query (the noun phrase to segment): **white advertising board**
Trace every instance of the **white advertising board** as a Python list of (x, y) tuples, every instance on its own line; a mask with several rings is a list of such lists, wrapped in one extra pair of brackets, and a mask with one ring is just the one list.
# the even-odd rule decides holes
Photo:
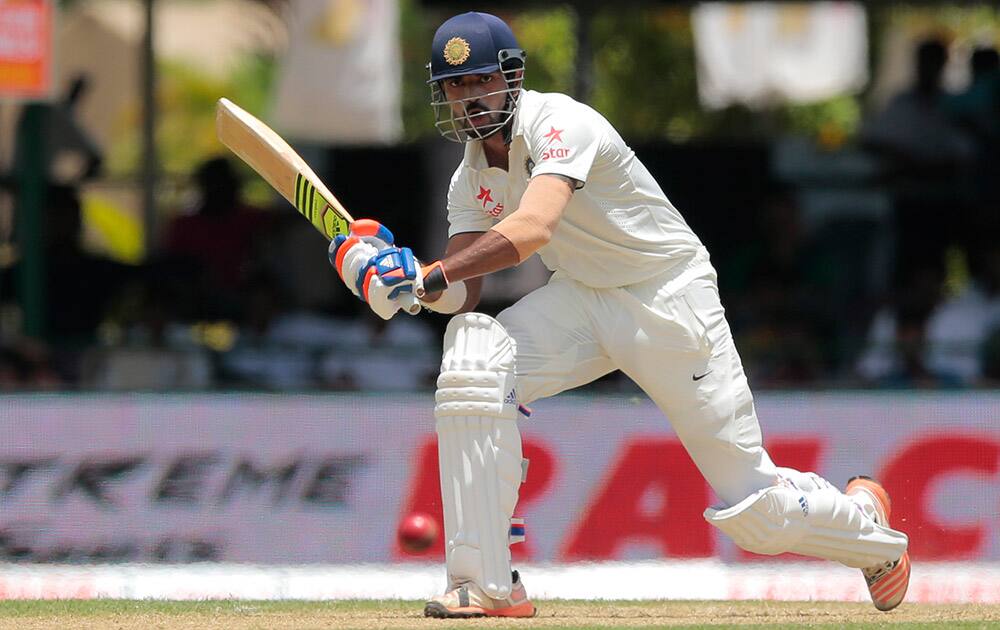
[[(436, 561), (441, 558), (440, 544), (419, 557), (406, 556), (396, 546), (394, 532), (402, 516), (417, 510), (440, 516), (431, 395), (226, 395), (61, 395), (9, 396), (0, 401), (0, 562), (186, 562), (202, 560), (266, 564), (387, 562), (401, 560)], [(522, 421), (526, 457), (532, 460), (517, 515), (526, 517), (528, 540), (513, 547), (516, 560), (530, 563), (705, 558), (741, 563), (762, 558), (739, 552), (703, 520), (700, 513), (714, 498), (660, 413), (648, 400), (623, 397), (561, 397), (535, 404), (533, 417)], [(1000, 552), (1000, 394), (824, 394), (758, 395), (757, 405), (769, 450), (778, 464), (816, 471), (839, 485), (859, 472), (879, 477), (893, 494), (895, 519), (910, 536), (914, 561), (999, 561)]]

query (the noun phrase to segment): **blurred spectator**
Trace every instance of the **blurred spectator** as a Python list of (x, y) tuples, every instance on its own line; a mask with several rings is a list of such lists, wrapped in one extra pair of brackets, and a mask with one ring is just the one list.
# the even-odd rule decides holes
[(126, 348), (104, 349), (96, 347), (85, 355), (81, 383), (82, 387), (107, 391), (190, 391), (206, 389), (212, 384), (211, 366), (205, 353), (145, 348)]
[(927, 362), (927, 329), (928, 313), (921, 304), (904, 304), (897, 310), (895, 320), (895, 337), (894, 348), (896, 359), (890, 371), (877, 380), (877, 384), (883, 387), (896, 388), (921, 389), (926, 388), (957, 387), (961, 385), (961, 379), (955, 374), (946, 370), (931, 368)]
[(305, 220), (284, 201), (280, 199), (279, 206), (273, 209), (273, 218), (269, 221), (267, 238), (260, 251), (259, 262), (281, 287), (281, 291), (288, 301), (287, 306), (292, 310), (301, 309), (326, 312), (332, 310), (345, 314), (351, 312), (357, 301), (343, 285), (329, 261), (327, 250), (328, 243), (309, 221)]
[(400, 315), (387, 322), (367, 312), (355, 319), (356, 336), (351, 344), (331, 348), (322, 361), (320, 369), (327, 387), (334, 389), (350, 387), (364, 391), (432, 391), (439, 373), (440, 341), (429, 324), (427, 317), (411, 317)]
[(84, 388), (111, 391), (190, 391), (208, 389), (214, 382), (209, 353), (195, 333), (198, 327), (182, 321), (192, 294), (189, 290), (190, 278), (180, 274), (170, 265), (158, 260), (142, 270), (143, 274), (127, 284), (114, 304), (99, 332), (101, 344), (89, 348), (82, 357), (79, 383)]
[(983, 367), (983, 385), (989, 387), (1000, 388), (1000, 326), (996, 326), (990, 333), (982, 347), (981, 356)]
[(946, 95), (942, 86), (942, 77), (948, 54), (945, 44), (937, 39), (927, 39), (917, 46), (915, 56), (916, 81), (911, 88), (894, 97), (885, 109), (864, 123), (859, 135), (863, 146), (881, 156), (893, 192), (894, 226), (897, 247), (893, 270), (897, 287), (905, 287), (926, 268), (942, 269), (945, 249), (963, 238), (970, 212), (967, 205), (970, 175), (976, 148), (973, 137), (950, 118), (945, 107)]
[(315, 352), (306, 338), (302, 343), (275, 343), (272, 336), (274, 328), (288, 308), (286, 299), (273, 277), (264, 273), (256, 273), (246, 284), (243, 311), (237, 321), (240, 325), (235, 345), (219, 357), (220, 376), (224, 386), (257, 387), (272, 390), (296, 390), (313, 388), (316, 384), (314, 370)]
[(240, 311), (241, 293), (254, 269), (254, 251), (258, 246), (257, 240), (265, 226), (265, 214), (244, 202), (241, 196), (241, 182), (230, 162), (224, 158), (213, 158), (200, 165), (194, 174), (198, 199), (192, 213), (176, 217), (169, 225), (166, 232), (165, 255), (192, 263), (196, 266), (192, 280), (199, 288), (200, 312), (195, 315), (203, 317), (235, 317)]
[(948, 113), (962, 126), (977, 138), (995, 138), (1000, 131), (1000, 65), (1000, 55), (994, 47), (982, 47), (974, 50), (970, 58), (970, 84), (963, 92), (948, 97), (945, 102)]
[(0, 346), (0, 391), (7, 392), (21, 391), (55, 390), (63, 387), (63, 380), (53, 367), (50, 353), (47, 347), (35, 340), (23, 339), (15, 343)]
[(50, 188), (47, 199), (45, 242), (46, 293), (47, 305), (46, 330), (49, 337), (63, 345), (78, 345), (92, 341), (94, 333), (109, 308), (111, 300), (119, 293), (127, 279), (135, 275), (134, 269), (88, 252), (83, 249), (81, 240), (82, 232), (81, 206), (77, 190), (66, 186), (55, 186)]
[(863, 381), (871, 385), (896, 387), (929, 386), (937, 381), (955, 382), (955, 377), (948, 375), (933, 374), (926, 364), (926, 324), (929, 316), (941, 299), (943, 276), (934, 269), (926, 268), (913, 276), (905, 287), (897, 289), (889, 304), (878, 311), (873, 318), (869, 330), (867, 344), (856, 365), (856, 371)]
[(882, 309), (874, 318), (870, 332), (868, 346), (858, 363), (857, 372), (869, 383), (896, 386), (968, 386), (978, 384), (984, 376), (989, 377), (995, 367), (991, 362), (988, 369), (983, 364), (996, 359), (990, 351), (990, 336), (1000, 325), (1000, 250), (990, 242), (977, 249), (971, 259), (972, 280), (959, 293), (944, 300), (940, 300), (941, 277), (928, 271), (920, 276), (922, 281), (913, 283), (893, 308)]
[(831, 270), (802, 224), (800, 208), (791, 191), (782, 189), (772, 193), (756, 214), (755, 232), (720, 262), (720, 289), (728, 315), (738, 338), (744, 339), (741, 349), (747, 372), (758, 385), (771, 386), (805, 385), (818, 379), (824, 371), (825, 360), (820, 340), (826, 336), (826, 319), (819, 308), (825, 299), (824, 287), (830, 284), (828, 276)]
[(866, 147), (883, 155), (908, 170), (939, 169), (968, 161), (973, 155), (973, 140), (949, 120), (944, 107), (945, 93), (942, 87), (942, 77), (948, 54), (945, 44), (938, 39), (928, 39), (919, 44), (915, 53), (915, 81), (913, 87), (892, 98), (884, 110), (864, 123), (859, 137)]
[(270, 276), (257, 275), (248, 292), (247, 312), (241, 324), (238, 343), (231, 350), (219, 355), (224, 385), (259, 387), (272, 390), (330, 389), (334, 390), (419, 391), (432, 388), (438, 373), (439, 343), (426, 316), (418, 318), (400, 315), (387, 322), (367, 311), (361, 311), (348, 318), (331, 317), (315, 311), (291, 310), (278, 284)]
[(928, 350), (927, 359), (928, 365), (937, 372), (954, 374), (966, 385), (976, 384), (983, 375), (983, 349), (991, 331), (1000, 323), (1000, 249), (992, 239), (987, 239), (984, 244), (972, 252), (970, 259), (971, 282), (960, 293), (938, 305), (930, 315), (927, 327)]
[[(975, 138), (977, 155), (973, 167), (974, 179), (968, 193), (977, 203), (994, 204), (987, 211), (996, 213), (995, 204), (1000, 198), (1000, 55), (992, 46), (975, 49), (970, 58), (970, 83), (966, 90), (949, 98), (946, 103), (948, 111), (954, 121)], [(971, 216), (972, 221), (962, 225), (961, 242), (966, 243), (979, 232), (980, 226), (976, 216)]]

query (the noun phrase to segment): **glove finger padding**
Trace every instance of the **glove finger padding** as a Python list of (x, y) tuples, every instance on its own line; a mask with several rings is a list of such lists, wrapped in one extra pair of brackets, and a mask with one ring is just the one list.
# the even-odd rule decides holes
[(352, 222), (350, 232), (347, 236), (341, 235), (336, 236), (329, 246), (328, 253), (330, 262), (335, 268), (343, 281), (356, 296), (363, 299), (364, 287), (366, 283), (365, 270), (371, 259), (381, 251), (392, 246), (395, 238), (390, 230), (378, 222), (370, 219), (363, 219)]
[(402, 293), (414, 293), (414, 282), (417, 278), (417, 263), (409, 247), (400, 248), (392, 247), (379, 252), (369, 264), (372, 265), (384, 285), (395, 288), (389, 294), (389, 299), (394, 299)]
[(381, 250), (394, 244), (394, 235), (387, 227), (376, 221), (369, 219), (360, 219), (351, 224), (350, 234), (374, 245), (377, 249)]
[(338, 235), (331, 243), (328, 251), (331, 263), (337, 271), (341, 279), (354, 295), (363, 299), (363, 286), (362, 282), (365, 278), (363, 271), (371, 260), (379, 253), (376, 246), (353, 235), (346, 236)]
[[(376, 274), (371, 274), (370, 278), (366, 284), (365, 299), (372, 311), (381, 318), (387, 320), (391, 318), (395, 313), (405, 307), (401, 302), (402, 300), (394, 296), (399, 289), (385, 285)], [(408, 308), (406, 312), (410, 312)]]

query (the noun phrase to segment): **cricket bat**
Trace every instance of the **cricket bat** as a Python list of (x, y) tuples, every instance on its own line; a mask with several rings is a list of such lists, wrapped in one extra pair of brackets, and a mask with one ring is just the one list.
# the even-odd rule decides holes
[[(260, 120), (225, 98), (220, 98), (217, 103), (216, 114), (216, 132), (220, 141), (262, 177), (322, 233), (329, 241), (338, 235), (348, 235), (353, 219), (341, 203), (323, 183), (303, 159), (274, 131)], [(404, 309), (414, 315), (421, 309), (418, 299), (412, 294), (400, 296)]]

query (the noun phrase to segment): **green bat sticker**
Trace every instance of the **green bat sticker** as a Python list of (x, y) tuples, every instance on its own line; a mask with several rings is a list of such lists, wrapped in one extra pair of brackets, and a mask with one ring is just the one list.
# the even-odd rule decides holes
[(349, 231), (349, 222), (339, 214), (333, 207), (316, 189), (306, 178), (300, 174), (296, 176), (295, 197), (295, 208), (331, 241), (338, 234), (346, 235)]

